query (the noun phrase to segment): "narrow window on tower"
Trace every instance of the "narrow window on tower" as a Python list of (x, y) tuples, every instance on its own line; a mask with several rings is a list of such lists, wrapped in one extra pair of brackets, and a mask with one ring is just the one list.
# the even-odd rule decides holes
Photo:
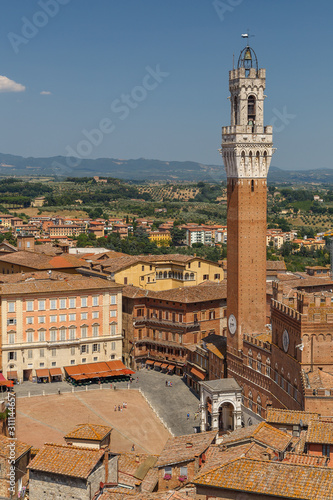
[(251, 192), (254, 192), (254, 180), (251, 180)]
[(252, 95), (248, 97), (248, 125), (252, 127), (252, 132), (254, 132), (255, 121), (256, 115), (256, 103), (255, 96)]

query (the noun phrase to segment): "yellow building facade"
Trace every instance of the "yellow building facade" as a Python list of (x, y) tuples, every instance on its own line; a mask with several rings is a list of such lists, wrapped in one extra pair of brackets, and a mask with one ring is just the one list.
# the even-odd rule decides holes
[(209, 261), (196, 257), (178, 256), (183, 259), (170, 259), (163, 255), (163, 260), (157, 258), (162, 256), (155, 256), (158, 260), (152, 260), (152, 256), (144, 257), (143, 255), (141, 260), (128, 264), (117, 270), (116, 269), (111, 273), (115, 280), (119, 284), (132, 285), (149, 290), (158, 291), (187, 286), (197, 285), (205, 281), (214, 281), (218, 282), (224, 279), (224, 274), (223, 270), (217, 263)]

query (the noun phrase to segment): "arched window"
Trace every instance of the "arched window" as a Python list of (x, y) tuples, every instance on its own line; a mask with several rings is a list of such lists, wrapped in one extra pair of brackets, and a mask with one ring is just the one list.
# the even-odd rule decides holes
[(256, 152), (255, 164), (255, 168), (258, 169), (259, 169), (259, 165), (260, 155), (259, 151)]
[(190, 280), (194, 280), (194, 273), (190, 273)]
[(260, 373), (262, 372), (262, 368), (261, 357), (260, 353), (258, 353), (257, 360), (257, 369)]
[(169, 278), (172, 278), (172, 273), (170, 270), (168, 274)]
[(249, 409), (252, 410), (253, 410), (253, 396), (251, 391), (249, 391), (248, 397)]
[(253, 157), (252, 152), (251, 150), (249, 153), (249, 158), (248, 162), (249, 162), (248, 164), (250, 169), (252, 169), (252, 161)]
[(258, 394), (257, 401), (257, 411), (258, 415), (262, 416), (262, 404), (260, 396)]
[(253, 366), (253, 360), (252, 356), (253, 356), (251, 348), (248, 352), (248, 365), (251, 369)]
[(165, 271), (163, 276), (164, 278), (165, 279), (166, 279), (168, 275), (167, 276), (167, 271)]
[(162, 271), (161, 271), (158, 273), (159, 279), (162, 279), (163, 275)]
[(266, 360), (266, 374), (269, 378), (270, 377), (271, 371), (270, 360), (268, 357)]
[(251, 192), (254, 192), (254, 180), (251, 180)]
[(280, 384), (282, 389), (284, 389), (284, 369), (282, 366), (281, 371), (281, 384)]
[(252, 127), (252, 133), (254, 130), (256, 114), (256, 101), (255, 96), (252, 95), (248, 97), (248, 125)]
[(244, 168), (245, 164), (245, 153), (243, 150), (241, 153), (241, 165), (240, 163), (241, 168)]
[(185, 280), (188, 280), (189, 278), (189, 273), (185, 273)]
[(263, 157), (263, 166), (266, 170), (267, 166), (267, 151), (265, 151)]

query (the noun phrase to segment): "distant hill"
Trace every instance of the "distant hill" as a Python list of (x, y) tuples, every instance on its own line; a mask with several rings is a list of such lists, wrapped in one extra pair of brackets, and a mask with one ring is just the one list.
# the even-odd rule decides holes
[[(176, 161), (165, 161), (140, 158), (127, 160), (106, 158), (80, 160), (75, 158), (67, 158), (62, 156), (39, 158), (18, 156), (0, 153), (0, 176), (51, 176), (64, 177), (71, 176), (75, 177), (108, 176), (126, 180), (149, 181), (194, 182), (202, 181), (218, 183), (226, 179), (225, 171), (222, 165), (210, 165), (189, 161), (184, 162)], [(333, 184), (333, 169), (324, 169), (296, 171), (286, 171), (273, 166), (269, 169), (268, 182), (273, 183), (318, 183)]]

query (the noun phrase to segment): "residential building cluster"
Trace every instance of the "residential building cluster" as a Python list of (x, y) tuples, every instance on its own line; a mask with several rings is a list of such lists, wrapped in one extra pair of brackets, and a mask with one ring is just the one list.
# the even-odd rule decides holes
[[(332, 464), (333, 422), (316, 412), (272, 409), (268, 411), (266, 420), (251, 426), (222, 433), (211, 431), (170, 437), (159, 454), (138, 453), (134, 452), (114, 453), (112, 443), (112, 427), (90, 423), (79, 424), (64, 435), (63, 443), (47, 443), (38, 450), (32, 450), (31, 446), (21, 442), (16, 443), (15, 465), (20, 471), (15, 480), (15, 494), (28, 492), (29, 500), (47, 500), (52, 497), (77, 498), (84, 500), (124, 500), (130, 498), (134, 500), (172, 499), (176, 500), (212, 498), (231, 499), (243, 495), (255, 500), (275, 498), (300, 500), (318, 498), (333, 499), (333, 471)], [(0, 445), (2, 451), (1, 466), (6, 466), (9, 454), (9, 439), (1, 434)], [(3, 475), (0, 481), (0, 491), (4, 492), (10, 481)]]

